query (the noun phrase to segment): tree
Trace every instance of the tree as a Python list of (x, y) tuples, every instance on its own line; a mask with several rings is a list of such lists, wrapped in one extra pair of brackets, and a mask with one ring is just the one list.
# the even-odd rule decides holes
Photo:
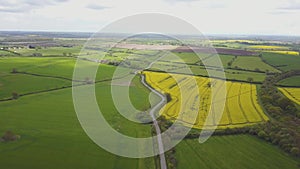
[(16, 68), (13, 68), (12, 71), (12, 73), (17, 73), (18, 72)]
[(11, 131), (6, 131), (2, 138), (5, 142), (12, 141), (14, 141), (20, 139), (20, 136), (15, 134)]
[(267, 135), (265, 131), (262, 130), (258, 132), (258, 136), (261, 138), (262, 138), (266, 139)]
[(248, 82), (252, 83), (253, 82), (253, 78), (252, 77), (248, 77), (247, 80)]
[(296, 156), (299, 156), (300, 152), (299, 148), (295, 147), (293, 147), (292, 149), (291, 147), (290, 153)]
[(166, 98), (167, 102), (170, 102), (172, 99), (170, 94), (169, 93), (165, 93)]
[(12, 95), (13, 100), (14, 99), (18, 99), (19, 98), (19, 94), (17, 92), (13, 92)]
[(284, 97), (282, 97), (278, 99), (278, 104), (282, 109), (287, 110), (287, 107), (290, 106), (290, 107), (293, 106), (293, 103), (288, 99)]

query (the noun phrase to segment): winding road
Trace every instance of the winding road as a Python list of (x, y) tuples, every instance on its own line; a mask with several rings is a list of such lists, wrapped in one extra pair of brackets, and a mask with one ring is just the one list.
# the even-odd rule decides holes
[[(160, 93), (147, 84), (145, 80), (145, 76), (141, 74), (141, 83), (146, 87), (152, 92), (159, 96), (161, 99), (161, 101), (153, 107), (151, 109), (149, 112), (150, 115), (152, 119), (156, 132), (157, 136), (157, 140), (159, 152), (160, 160), (160, 165), (161, 169), (167, 169), (166, 161), (164, 151), (163, 140), (162, 142), (161, 131), (159, 125), (155, 117), (155, 112), (159, 110), (163, 105), (167, 103), (167, 101), (163, 94)], [(164, 52), (162, 55), (155, 60), (150, 63), (145, 69), (147, 69), (151, 68), (153, 64), (164, 56)], [(139, 70), (135, 71), (135, 74), (138, 74)]]
[(161, 136), (161, 131), (157, 121), (154, 114), (159, 109), (167, 102), (165, 97), (162, 94), (155, 90), (145, 82), (145, 76), (143, 75), (141, 75), (142, 79), (141, 81), (143, 85), (147, 87), (150, 90), (156, 94), (161, 98), (161, 101), (152, 108), (149, 113), (153, 121), (153, 126), (154, 124), (157, 135), (158, 148), (159, 148), (160, 163), (161, 169), (167, 169), (166, 164), (165, 156), (164, 151), (163, 142)]

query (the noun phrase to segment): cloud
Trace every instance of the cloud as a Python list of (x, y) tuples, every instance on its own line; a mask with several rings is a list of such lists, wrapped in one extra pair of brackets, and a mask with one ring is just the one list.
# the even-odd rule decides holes
[(300, 10), (300, 2), (297, 2), (293, 0), (292, 1), (288, 1), (286, 4), (281, 7), (277, 8), (279, 10)]
[(188, 2), (202, 1), (200, 0), (163, 0), (170, 3), (184, 2), (190, 3)]
[(90, 4), (86, 6), (88, 9), (97, 10), (103, 10), (109, 8), (110, 8), (110, 7), (98, 5), (96, 4)]
[(38, 0), (18, 0), (20, 1), (13, 0), (15, 1), (0, 0), (0, 12), (15, 13), (21, 13), (28, 12), (35, 9), (51, 5), (55, 5), (59, 3), (67, 2), (69, 0), (46, 0), (42, 1)]

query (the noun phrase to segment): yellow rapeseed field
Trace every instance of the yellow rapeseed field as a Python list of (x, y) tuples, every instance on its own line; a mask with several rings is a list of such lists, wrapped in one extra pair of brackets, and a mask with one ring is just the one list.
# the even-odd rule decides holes
[(275, 53), (282, 54), (295, 55), (299, 55), (299, 52), (295, 51), (291, 51), (279, 50), (275, 50), (273, 51), (267, 51), (265, 52)]
[(287, 97), (294, 102), (300, 105), (300, 88), (279, 88), (280, 91)]
[(254, 46), (250, 46), (250, 48), (257, 49), (273, 50), (278, 49), (286, 49), (284, 50), (289, 49), (287, 47), (283, 46), (276, 46), (262, 45), (252, 45)]
[[(158, 91), (164, 94), (169, 93), (172, 99), (160, 110), (160, 114), (171, 120), (177, 120), (188, 126), (192, 126), (195, 128), (208, 128), (214, 126), (218, 126), (218, 128), (225, 128), (240, 127), (253, 124), (259, 122), (267, 121), (268, 117), (264, 113), (257, 101), (256, 89), (256, 85), (244, 83), (232, 82), (208, 78), (176, 74), (172, 74), (144, 71), (143, 73), (146, 78), (146, 82)], [(221, 86), (226, 84), (227, 95), (222, 116), (219, 117), (220, 113), (214, 111), (212, 105), (220, 103), (221, 100), (212, 100), (212, 90), (212, 86), (217, 93)]]

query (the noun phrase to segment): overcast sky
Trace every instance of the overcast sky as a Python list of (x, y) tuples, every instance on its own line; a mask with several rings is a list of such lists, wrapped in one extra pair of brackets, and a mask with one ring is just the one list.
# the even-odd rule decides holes
[(20, 30), (59, 31), (72, 31), (95, 32), (99, 30), (104, 26), (118, 19), (135, 14), (154, 12), (172, 15), (180, 18), (192, 24), (205, 34), (266, 34), (289, 35), (300, 35), (300, 0), (51, 0), (0, 0), (0, 30)]

